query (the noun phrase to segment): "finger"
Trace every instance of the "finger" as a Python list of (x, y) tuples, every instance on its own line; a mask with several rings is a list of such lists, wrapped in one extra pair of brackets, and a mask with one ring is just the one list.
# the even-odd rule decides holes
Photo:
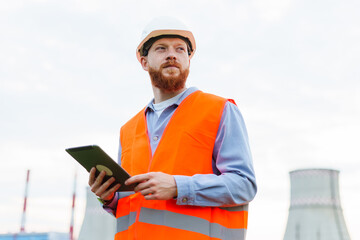
[(146, 182), (139, 183), (139, 184), (135, 186), (134, 191), (137, 192), (142, 191), (142, 190), (150, 188), (151, 186), (149, 183), (149, 181), (144, 181)]
[(113, 198), (113, 194), (115, 194), (115, 191), (119, 189), (121, 185), (122, 184), (117, 184), (111, 188), (102, 195), (101, 194), (101, 198), (105, 200), (109, 200)]
[(144, 196), (145, 199), (148, 200), (157, 200), (158, 198), (153, 194), (148, 195)]
[(112, 177), (111, 178), (106, 181), (107, 182), (102, 183), (98, 189), (97, 193), (101, 194), (106, 191), (111, 184), (116, 180), (114, 179), (116, 178)]
[(95, 180), (95, 174), (96, 170), (94, 166), (92, 169), (91, 167), (89, 178), (88, 184), (91, 186), (94, 182)]
[(100, 188), (103, 181), (103, 179), (106, 173), (104, 172), (106, 171), (101, 171), (99, 175), (97, 176), (95, 180), (91, 186), (91, 191), (95, 193), (98, 197), (100, 193), (101, 194), (102, 194), (104, 190), (105, 190), (107, 189), (102, 190), (103, 189), (98, 189)]
[(125, 182), (126, 185), (130, 185), (136, 183), (141, 183), (141, 182), (149, 180), (150, 177), (149, 174), (145, 173), (147, 174), (142, 174), (136, 175), (132, 177), (131, 177), (127, 180)]
[(151, 188), (147, 188), (139, 192), (144, 196), (151, 195), (155, 193), (155, 191)]
[(95, 182), (96, 185), (99, 186), (101, 185), (103, 181), (106, 174), (106, 173), (105, 171), (101, 171), (99, 175), (96, 177)]

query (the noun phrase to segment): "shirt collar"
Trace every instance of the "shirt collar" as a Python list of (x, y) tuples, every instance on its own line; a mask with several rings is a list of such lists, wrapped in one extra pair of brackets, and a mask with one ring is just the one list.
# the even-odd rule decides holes
[[(187, 89), (182, 93), (179, 93), (183, 95), (178, 99), (176, 103), (172, 104), (178, 106), (184, 99), (194, 92), (198, 90), (196, 87), (191, 87)], [(145, 109), (145, 113), (149, 110), (155, 111), (154, 106), (153, 108), (154, 97), (147, 105)]]

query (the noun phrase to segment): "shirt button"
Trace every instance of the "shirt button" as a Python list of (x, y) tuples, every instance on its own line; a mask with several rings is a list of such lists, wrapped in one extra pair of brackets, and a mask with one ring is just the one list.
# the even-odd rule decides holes
[(186, 203), (188, 200), (187, 196), (186, 198), (185, 196), (182, 200), (182, 203)]
[(158, 136), (154, 136), (153, 139), (155, 141), (159, 140), (158, 139)]

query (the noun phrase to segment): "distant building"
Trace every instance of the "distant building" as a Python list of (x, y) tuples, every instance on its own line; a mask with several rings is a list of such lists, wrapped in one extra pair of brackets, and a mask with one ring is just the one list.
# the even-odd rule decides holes
[(24, 233), (4, 234), (0, 234), (0, 240), (69, 240), (69, 233), (61, 233), (51, 232), (47, 232), (45, 233)]
[(284, 240), (351, 240), (344, 219), (340, 200), (339, 189), (339, 180), (338, 182), (339, 171), (328, 169), (301, 169), (290, 172), (291, 188), (291, 199), (288, 220)]

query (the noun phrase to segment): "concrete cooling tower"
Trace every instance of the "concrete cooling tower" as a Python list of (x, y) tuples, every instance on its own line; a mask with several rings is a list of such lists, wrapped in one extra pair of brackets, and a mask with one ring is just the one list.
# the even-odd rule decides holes
[(81, 229), (79, 235), (78, 240), (113, 240), (116, 230), (116, 219), (111, 215), (104, 210), (101, 205), (94, 193), (91, 192), (89, 187), (86, 188), (87, 196), (85, 214)]
[(288, 220), (284, 240), (351, 240), (345, 223), (341, 206), (339, 191), (339, 171), (327, 169), (301, 169), (290, 172), (291, 188), (291, 199)]

